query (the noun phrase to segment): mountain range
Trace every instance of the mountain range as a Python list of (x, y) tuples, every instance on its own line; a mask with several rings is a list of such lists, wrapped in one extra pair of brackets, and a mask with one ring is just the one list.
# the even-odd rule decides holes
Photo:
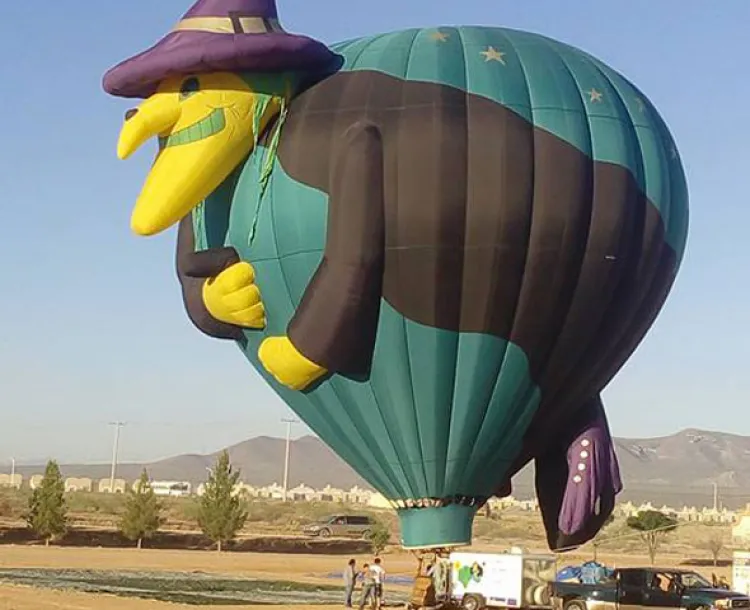
[[(666, 504), (675, 507), (684, 505), (711, 506), (717, 493), (719, 503), (730, 508), (744, 507), (750, 500), (750, 437), (691, 429), (670, 436), (642, 439), (616, 438), (615, 443), (625, 487), (619, 499), (637, 502), (650, 501), (656, 505)], [(334, 487), (348, 489), (355, 485), (367, 487), (367, 483), (316, 437), (306, 436), (291, 442), (289, 485), (294, 486), (303, 483), (317, 489), (330, 485)], [(242, 480), (252, 485), (259, 486), (282, 482), (285, 447), (285, 439), (262, 437), (252, 438), (227, 448), (233, 465), (242, 470)], [(182, 455), (148, 464), (118, 464), (117, 477), (134, 480), (145, 466), (153, 479), (199, 482), (205, 480), (208, 469), (216, 459), (216, 453), (207, 455)], [(73, 464), (60, 466), (64, 476), (85, 476), (96, 480), (110, 476), (110, 464)], [(513, 480), (513, 495), (518, 498), (533, 497), (533, 465), (528, 465)], [(43, 466), (18, 466), (17, 471), (25, 476), (43, 472)]]

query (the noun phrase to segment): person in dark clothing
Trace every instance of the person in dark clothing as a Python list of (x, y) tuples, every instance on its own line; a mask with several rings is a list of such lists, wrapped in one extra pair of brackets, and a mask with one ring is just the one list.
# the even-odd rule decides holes
[(356, 568), (356, 559), (350, 559), (344, 572), (345, 600), (345, 606), (348, 608), (352, 608), (352, 598), (355, 587), (357, 577), (359, 573)]

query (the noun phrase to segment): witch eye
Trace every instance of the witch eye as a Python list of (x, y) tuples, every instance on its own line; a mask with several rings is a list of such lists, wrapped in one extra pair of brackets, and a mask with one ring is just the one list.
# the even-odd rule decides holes
[(180, 88), (180, 98), (183, 100), (200, 91), (200, 84), (198, 78), (192, 77), (183, 81)]

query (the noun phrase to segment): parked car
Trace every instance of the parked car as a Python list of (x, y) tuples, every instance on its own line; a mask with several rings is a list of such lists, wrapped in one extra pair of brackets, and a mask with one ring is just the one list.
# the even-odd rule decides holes
[(373, 525), (373, 521), (368, 515), (334, 515), (311, 524), (305, 525), (302, 529), (303, 534), (311, 536), (315, 536), (323, 538), (334, 537), (344, 537), (367, 538), (372, 530)]
[(750, 597), (740, 593), (716, 588), (706, 579), (694, 571), (651, 568), (622, 568), (614, 571), (610, 578), (596, 584), (582, 584), (575, 582), (556, 582), (551, 584), (554, 610), (654, 610), (665, 609), (703, 610), (720, 609), (725, 610), (750, 609)]

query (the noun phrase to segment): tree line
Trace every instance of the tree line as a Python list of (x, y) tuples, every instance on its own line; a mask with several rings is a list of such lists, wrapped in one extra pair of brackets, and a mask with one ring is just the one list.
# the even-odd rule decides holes
[[(232, 467), (228, 454), (225, 450), (219, 456), (205, 486), (205, 493), (201, 496), (198, 511), (198, 524), (203, 534), (216, 545), (217, 550), (221, 551), (223, 545), (234, 539), (244, 526), (248, 516), (243, 500), (234, 491), (241, 473)], [(42, 480), (29, 499), (28, 509), (24, 517), (29, 527), (47, 545), (63, 536), (68, 530), (67, 506), (64, 494), (64, 481), (57, 461), (51, 460), (47, 463)], [(151, 538), (164, 525), (163, 506), (152, 489), (147, 471), (144, 469), (135, 486), (126, 492), (125, 509), (119, 524), (119, 530), (126, 539), (133, 541), (140, 549), (144, 540)]]

